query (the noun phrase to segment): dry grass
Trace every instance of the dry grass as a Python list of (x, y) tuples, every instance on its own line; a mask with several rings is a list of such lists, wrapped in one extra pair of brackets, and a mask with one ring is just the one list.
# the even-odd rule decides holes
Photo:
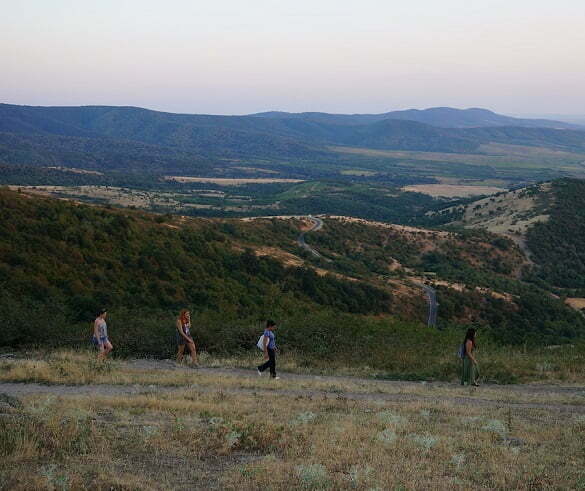
[[(507, 192), (497, 197), (485, 198), (464, 207), (464, 215), (460, 224), (470, 228), (484, 228), (494, 233), (498, 233), (510, 236), (524, 235), (529, 227), (536, 223), (544, 222), (549, 219), (547, 215), (542, 214), (543, 210), (538, 209), (538, 199), (532, 196), (524, 195), (524, 189)], [(546, 183), (539, 186), (540, 192), (550, 194), (550, 184)]]
[(436, 197), (445, 197), (449, 198), (460, 197), (466, 197), (482, 195), (489, 195), (498, 193), (505, 190), (504, 188), (489, 186), (456, 185), (445, 184), (426, 184), (422, 185), (411, 185), (403, 187), (401, 190), (421, 193)]
[(585, 298), (566, 298), (565, 303), (571, 307), (577, 310), (581, 310), (585, 309)]
[[(545, 386), (538, 384), (511, 387), (492, 385), (484, 386), (480, 391), (462, 387), (457, 383), (439, 383), (388, 381), (355, 377), (296, 375), (290, 372), (308, 372), (295, 365), (294, 358), (279, 364), (279, 368), (286, 371), (283, 384), (276, 383), (265, 377), (259, 378), (251, 368), (260, 362), (259, 355), (227, 359), (212, 359), (204, 355), (206, 368), (199, 370), (181, 367), (169, 361), (143, 360), (96, 362), (92, 353), (62, 350), (36, 360), (26, 359), (0, 362), (0, 382), (33, 383), (51, 385), (76, 385), (131, 386), (139, 389), (171, 392), (184, 387), (209, 392), (220, 386), (226, 391), (236, 392), (269, 391), (277, 392), (285, 390), (291, 393), (316, 397), (342, 396), (380, 400), (391, 398), (447, 400), (451, 398), (462, 398), (482, 404), (501, 402), (517, 404), (537, 404), (585, 406), (585, 389), (566, 390), (561, 386)], [(544, 373), (555, 368), (548, 362), (542, 362), (537, 368)], [(239, 366), (248, 370), (229, 370), (224, 367), (235, 367)], [(548, 381), (543, 377), (542, 382)]]
[(376, 401), (351, 401), (342, 397), (332, 400), (276, 394), (226, 394), (220, 380), (213, 393), (187, 389), (178, 393), (112, 397), (26, 397), (24, 407), (0, 418), (0, 475), (5, 489), (272, 489), (279, 490), (302, 489), (574, 489), (585, 484), (583, 444), (585, 418), (538, 410), (509, 410), (504, 403), (500, 409), (471, 407), (445, 402), (392, 403)]
[(499, 168), (522, 168), (526, 169), (547, 167), (553, 165), (564, 170), (582, 174), (582, 169), (580, 165), (584, 158), (584, 154), (552, 150), (542, 147), (530, 147), (518, 145), (492, 144), (480, 145), (481, 154), (460, 154), (436, 152), (409, 151), (399, 150), (379, 150), (364, 148), (332, 146), (328, 148), (334, 152), (400, 159), (417, 160), (456, 163), (460, 163), (468, 165), (487, 165)]

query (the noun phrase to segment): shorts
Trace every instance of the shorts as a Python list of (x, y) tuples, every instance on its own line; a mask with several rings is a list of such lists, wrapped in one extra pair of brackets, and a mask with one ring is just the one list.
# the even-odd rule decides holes
[(92, 338), (92, 343), (97, 347), (99, 347), (105, 345), (109, 340), (107, 336), (105, 337), (99, 337), (99, 339), (94, 336)]
[(176, 333), (176, 340), (178, 345), (180, 346), (185, 345), (189, 342), (193, 342), (192, 338), (190, 336), (188, 341), (182, 336), (177, 332)]

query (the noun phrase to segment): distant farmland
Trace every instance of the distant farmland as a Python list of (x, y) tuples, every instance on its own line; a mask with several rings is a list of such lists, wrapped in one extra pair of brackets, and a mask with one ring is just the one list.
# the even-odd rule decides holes
[(305, 182), (301, 179), (268, 178), (213, 178), (199, 177), (177, 176), (165, 176), (166, 180), (174, 181), (184, 183), (194, 182), (209, 183), (225, 186), (234, 186), (248, 184), (259, 184), (282, 183), (294, 183)]

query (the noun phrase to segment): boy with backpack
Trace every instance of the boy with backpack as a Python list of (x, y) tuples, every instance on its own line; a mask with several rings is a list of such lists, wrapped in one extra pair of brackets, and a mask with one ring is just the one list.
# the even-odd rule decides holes
[(276, 353), (277, 347), (276, 347), (274, 330), (277, 328), (276, 323), (272, 320), (267, 320), (264, 333), (258, 343), (258, 348), (263, 350), (266, 361), (265, 363), (257, 367), (258, 375), (261, 375), (269, 367), (272, 379), (279, 380), (279, 378), (276, 374)]

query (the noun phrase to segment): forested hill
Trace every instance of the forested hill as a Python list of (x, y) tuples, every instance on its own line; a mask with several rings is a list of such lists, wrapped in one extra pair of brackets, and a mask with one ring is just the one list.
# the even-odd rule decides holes
[(448, 107), (436, 107), (420, 110), (414, 109), (394, 111), (378, 114), (333, 114), (318, 112), (293, 113), (274, 111), (254, 114), (252, 116), (276, 119), (300, 119), (346, 125), (368, 124), (388, 119), (413, 121), (439, 127), (448, 128), (506, 127), (515, 127), (569, 129), (585, 129), (585, 126), (558, 121), (543, 119), (526, 119), (504, 116), (482, 108), (457, 109)]
[[(225, 220), (190, 219), (127, 210), (103, 208), (9, 191), (0, 189), (0, 314), (3, 324), (0, 334), (0, 346), (39, 343), (66, 343), (86, 339), (86, 331), (95, 311), (104, 306), (112, 312), (118, 336), (123, 337), (125, 353), (144, 353), (168, 356), (175, 313), (184, 306), (193, 309), (208, 348), (230, 353), (249, 346), (261, 319), (273, 317), (290, 321), (289, 345), (315, 353), (320, 350), (310, 337), (327, 340), (329, 350), (343, 345), (339, 356), (347, 356), (361, 336), (382, 335), (384, 331), (372, 326), (373, 316), (394, 324), (407, 321), (413, 333), (421, 326), (426, 311), (419, 279), (424, 271), (434, 272), (441, 304), (439, 319), (444, 327), (476, 322), (501, 343), (559, 343), (585, 334), (585, 319), (543, 290), (515, 281), (515, 269), (522, 260), (509, 241), (482, 233), (461, 234), (397, 229), (390, 233), (385, 224), (376, 226), (327, 220), (325, 229), (310, 238), (331, 259), (327, 261), (302, 257), (296, 241), (301, 223), (277, 219), (246, 222)], [(346, 330), (338, 330), (341, 317)]]
[[(67, 201), (39, 198), (0, 189), (0, 316), (2, 323), (0, 346), (65, 337), (65, 327), (80, 322), (89, 322), (97, 309), (105, 306), (113, 311), (126, 311), (143, 326), (151, 316), (170, 316), (171, 321), (178, 309), (186, 307), (219, 315), (224, 323), (236, 322), (240, 319), (264, 319), (299, 312), (309, 313), (329, 310), (357, 314), (384, 314), (393, 309), (391, 292), (365, 283), (318, 275), (314, 270), (301, 267), (287, 267), (278, 261), (249, 252), (228, 233), (224, 233), (219, 223), (207, 220), (192, 220), (183, 225), (167, 223), (163, 216), (79, 205)], [(148, 345), (148, 338), (139, 341)]]
[(538, 267), (534, 272), (535, 278), (545, 284), (556, 287), (572, 289), (578, 289), (577, 296), (585, 297), (585, 180), (569, 179), (563, 179), (552, 182), (552, 197), (548, 211), (549, 219), (530, 228), (527, 234), (527, 244)]
[(579, 179), (563, 178), (501, 193), (452, 208), (448, 208), (442, 211), (461, 215), (452, 225), (483, 229), (510, 237), (525, 246), (535, 266), (525, 273), (525, 278), (559, 294), (585, 297), (585, 180)]
[(140, 170), (160, 170), (164, 168), (188, 172), (200, 166), (204, 169), (208, 159), (258, 158), (263, 159), (333, 159), (337, 156), (329, 147), (340, 146), (436, 152), (477, 153), (483, 143), (498, 143), (544, 147), (569, 151), (585, 152), (585, 131), (544, 127), (526, 127), (510, 118), (507, 126), (459, 124), (459, 128), (449, 128), (404, 118), (372, 118), (358, 121), (352, 116), (341, 121), (334, 114), (318, 117), (297, 117), (293, 115), (280, 117), (194, 115), (166, 113), (131, 107), (86, 106), (79, 107), (37, 107), (0, 104), (0, 163), (15, 164), (59, 165), (99, 169)]

